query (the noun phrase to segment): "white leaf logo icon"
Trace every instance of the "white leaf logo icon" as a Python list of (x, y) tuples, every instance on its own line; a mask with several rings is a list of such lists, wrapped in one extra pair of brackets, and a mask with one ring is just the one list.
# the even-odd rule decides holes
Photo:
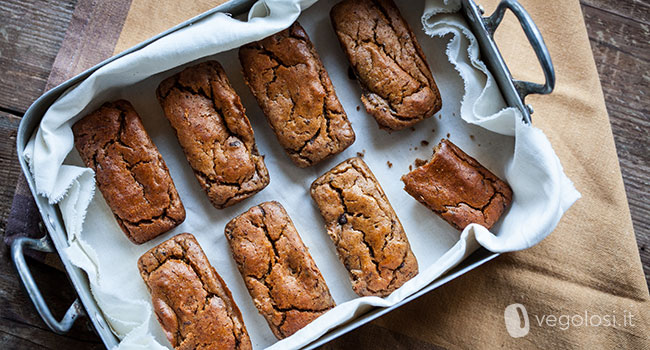
[(529, 318), (525, 306), (521, 304), (517, 303), (506, 306), (504, 313), (504, 317), (506, 328), (509, 334), (514, 338), (519, 338), (524, 336), (528, 334), (530, 329)]

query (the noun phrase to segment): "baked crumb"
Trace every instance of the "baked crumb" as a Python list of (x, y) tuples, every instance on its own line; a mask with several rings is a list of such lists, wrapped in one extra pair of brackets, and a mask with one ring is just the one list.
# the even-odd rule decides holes
[(358, 104), (356, 107), (356, 111), (360, 111), (360, 107)]
[(447, 138), (450, 138), (450, 133), (447, 133), (446, 137), (447, 135)]
[(474, 140), (475, 139), (474, 135), (472, 135), (470, 134), (469, 136), (471, 140)]
[(422, 140), (421, 143), (422, 146), (424, 147), (429, 145), (429, 142), (425, 140)]
[(392, 168), (393, 165), (394, 164), (389, 161), (387, 161), (387, 164), (388, 168)]
[(427, 160), (419, 159), (421, 158), (416, 158), (415, 162), (415, 166), (418, 167), (419, 167), (427, 163)]
[(362, 152), (358, 152), (356, 153), (358, 157), (363, 158), (365, 155), (365, 149), (363, 149)]

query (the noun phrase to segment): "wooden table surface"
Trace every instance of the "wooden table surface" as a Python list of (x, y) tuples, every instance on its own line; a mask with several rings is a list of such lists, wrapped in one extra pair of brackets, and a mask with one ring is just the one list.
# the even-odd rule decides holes
[[(650, 203), (647, 196), (650, 185), (650, 144), (648, 134), (650, 130), (650, 71), (648, 43), (650, 39), (650, 3), (646, 0), (580, 0), (603, 89), (613, 131), (640, 253), (647, 281), (650, 274)], [(43, 93), (48, 76), (74, 11), (76, 0), (3, 0), (0, 4), (0, 179), (0, 236), (4, 234), (16, 184), (21, 173), (15, 150), (17, 128), (22, 116), (31, 103)], [(8, 256), (8, 248), (0, 242), (0, 349), (43, 348), (99, 349), (104, 346), (87, 321), (78, 321), (68, 335), (58, 335), (50, 331), (41, 320), (23, 289)], [(76, 296), (63, 272), (33, 261), (30, 266), (38, 284), (56, 316), (60, 318)]]

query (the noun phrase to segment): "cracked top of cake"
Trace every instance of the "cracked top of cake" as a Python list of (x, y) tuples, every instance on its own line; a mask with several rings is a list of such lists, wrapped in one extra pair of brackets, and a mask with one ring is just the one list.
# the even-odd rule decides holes
[(337, 36), (363, 91), (361, 99), (367, 111), (374, 117), (381, 128), (388, 130), (400, 130), (431, 116), (442, 108), (441, 97), (422, 50), (408, 23), (404, 20), (395, 4), (390, 0), (347, 0), (339, 3), (332, 8), (330, 15)]
[(246, 81), (266, 116), (280, 143), (294, 163), (300, 167), (307, 167), (342, 151), (354, 142), (355, 134), (344, 110), (336, 95), (328, 74), (321, 62), (320, 58), (304, 30), (296, 21), (291, 27), (265, 39), (242, 46), (238, 52)]
[(72, 128), (76, 147), (85, 164), (94, 170), (96, 183), (122, 229), (130, 240), (136, 243), (143, 243), (169, 230), (183, 222), (185, 218), (185, 210), (178, 194), (167, 167), (158, 150), (145, 130), (140, 118), (128, 101), (122, 100), (107, 103), (74, 124)]
[(430, 161), (401, 177), (405, 185), (404, 189), (413, 197), (439, 215), (458, 230), (462, 230), (471, 223), (477, 223), (489, 229), (496, 223), (512, 201), (512, 191), (507, 183), (503, 181), (447, 139), (443, 139), (434, 149), (434, 154)]
[(221, 209), (235, 204), (253, 195), (269, 184), (269, 174), (264, 162), (264, 157), (260, 155), (255, 144), (254, 133), (239, 97), (232, 87), (221, 65), (215, 61), (207, 61), (187, 68), (179, 73), (164, 80), (157, 89), (157, 97), (180, 143), (197, 179), (215, 207)]
[(193, 349), (200, 348), (223, 349), (253, 349), (240, 312), (224, 282), (211, 265), (194, 236), (186, 232), (173, 237), (153, 248), (141, 256), (138, 262), (139, 271), (151, 294), (153, 308), (167, 338), (176, 349)]
[(315, 319), (335, 306), (326, 283), (295, 228), (290, 218), (280, 203), (273, 201), (255, 206), (232, 220), (226, 225), (225, 234), (229, 242), (233, 256), (254, 302), (259, 311), (266, 319), (271, 329), (278, 339), (288, 337)]
[(380, 296), (387, 296), (418, 273), (418, 265), (402, 226), (379, 183), (363, 160), (355, 157), (341, 163), (314, 181), (311, 187), (311, 196), (317, 204), (324, 219), (328, 233), (334, 242), (340, 259), (348, 270), (354, 291), (361, 296), (373, 295)]

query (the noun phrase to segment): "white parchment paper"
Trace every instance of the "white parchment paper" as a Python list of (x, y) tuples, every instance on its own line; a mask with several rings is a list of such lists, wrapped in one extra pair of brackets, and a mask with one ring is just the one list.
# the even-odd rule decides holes
[[(551, 232), (564, 212), (580, 196), (565, 175), (548, 141), (541, 131), (518, 121), (518, 111), (506, 107), (496, 86), (480, 61), (471, 58), (478, 50), (462, 18), (455, 14), (444, 14), (459, 5), (453, 1), (417, 2), (397, 2), (403, 15), (412, 27), (426, 55), (443, 100), (443, 111), (409, 129), (389, 134), (380, 130), (361, 104), (359, 83), (348, 76), (348, 65), (330, 24), (329, 13), (334, 1), (321, 1), (301, 13), (299, 19), (318, 51), (357, 135), (356, 142), (344, 152), (310, 168), (302, 169), (295, 167), (278, 143), (265, 118), (243, 80), (236, 47), (246, 42), (259, 39), (289, 26), (298, 14), (312, 2), (285, 0), (256, 4), (248, 23), (217, 14), (107, 65), (60, 98), (46, 114), (25, 155), (30, 159), (38, 191), (60, 206), (71, 246), (65, 251), (69, 258), (88, 273), (92, 292), (113, 330), (122, 341), (120, 348), (158, 348), (169, 345), (152, 313), (149, 294), (137, 270), (136, 261), (142, 253), (178, 233), (189, 232), (195, 235), (212, 264), (228, 285), (242, 313), (254, 347), (294, 348), (306, 345), (330, 329), (353, 318), (374, 306), (390, 306), (421, 289), (461, 261), (481, 244), (495, 252), (524, 249), (538, 242)], [(258, 148), (265, 157), (271, 180), (269, 187), (251, 198), (224, 210), (215, 210), (199, 185), (155, 97), (155, 89), (163, 79), (196, 62), (185, 63), (196, 57), (218, 60), (223, 66), (234, 88), (240, 95), (254, 130)], [(187, 212), (185, 223), (143, 245), (133, 245), (123, 234), (101, 195), (94, 193), (93, 172), (84, 167), (76, 151), (72, 151), (71, 124), (106, 101), (122, 98), (129, 100), (140, 115), (146, 128), (167, 164)], [(380, 182), (404, 227), (420, 267), (420, 274), (387, 298), (368, 297), (360, 298), (353, 293), (346, 270), (337, 258), (334, 247), (326, 233), (323, 221), (309, 195), (309, 186), (314, 179), (340, 162), (360, 153)], [(231, 257), (223, 230), (228, 221), (252, 206), (268, 200), (276, 200), (283, 204), (321, 271), (338, 306), (291, 337), (277, 343), (263, 317), (258, 314)], [(433, 148), (445, 136), (513, 186), (514, 200), (504, 219), (490, 232), (478, 225), (471, 225), (460, 233), (404, 192), (399, 178), (408, 171), (416, 158), (429, 159)]]

